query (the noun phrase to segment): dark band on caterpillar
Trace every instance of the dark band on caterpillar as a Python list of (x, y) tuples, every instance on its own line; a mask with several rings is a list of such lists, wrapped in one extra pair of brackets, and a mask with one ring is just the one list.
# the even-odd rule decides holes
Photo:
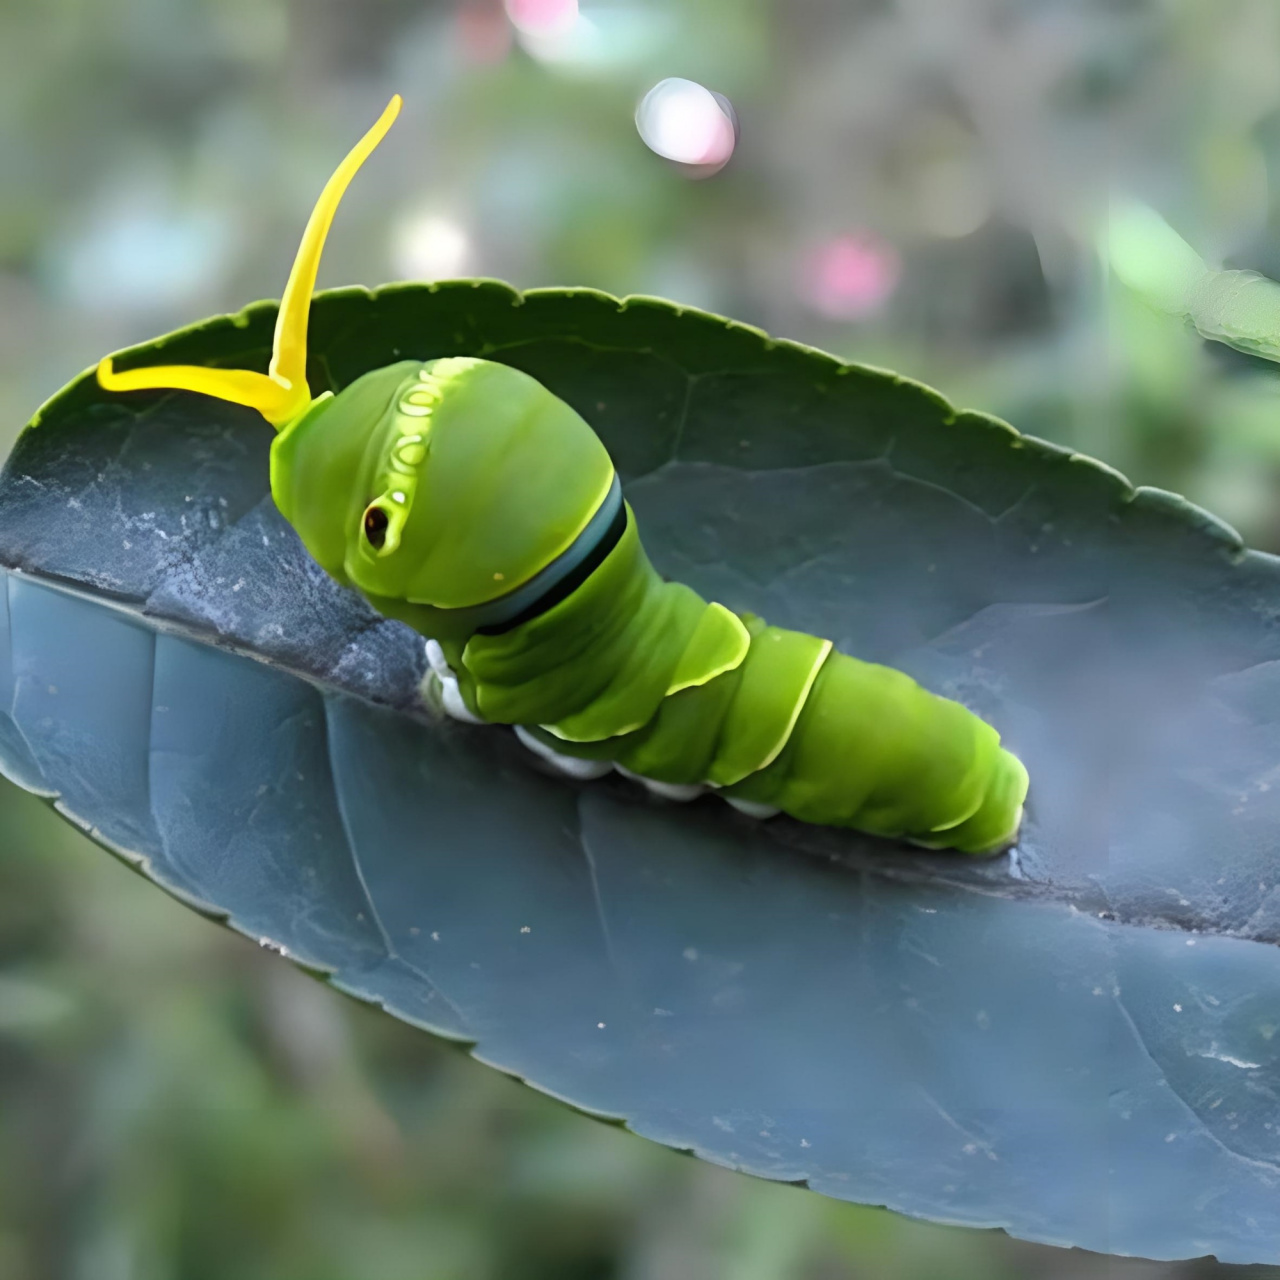
[(483, 620), (475, 629), (480, 635), (500, 635), (541, 615), (574, 593), (599, 566), (618, 543), (626, 527), (627, 515), (619, 481), (615, 475), (608, 495), (584, 530), (564, 553), (527, 583), (493, 602), (477, 615)]

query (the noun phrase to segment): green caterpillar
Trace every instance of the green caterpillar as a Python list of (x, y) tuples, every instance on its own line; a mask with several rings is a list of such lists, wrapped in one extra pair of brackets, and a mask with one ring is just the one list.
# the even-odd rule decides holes
[(1028, 782), (1026, 771), (990, 726), (956, 702), (934, 696), (902, 673), (836, 652), (830, 642), (737, 614), (655, 573), (605, 447), (581, 416), (528, 375), (498, 363), (469, 358), (405, 361), (367, 373), (335, 396), (311, 397), (305, 379), (307, 321), (320, 253), (342, 192), (399, 112), (398, 96), (332, 176), (308, 222), (280, 307), (269, 374), (172, 365), (116, 373), (109, 357), (98, 368), (99, 382), (110, 392), (162, 387), (193, 390), (256, 408), (278, 431), (270, 458), (274, 501), (316, 561), (339, 582), (360, 592), (382, 613), (408, 623), (423, 635), (447, 710), (463, 718), (515, 726), (525, 744), (566, 771), (586, 778), (615, 767), (671, 798), (688, 798), (708, 787), (754, 817), (783, 811), (797, 818), (977, 854), (1000, 852), (1016, 839)]

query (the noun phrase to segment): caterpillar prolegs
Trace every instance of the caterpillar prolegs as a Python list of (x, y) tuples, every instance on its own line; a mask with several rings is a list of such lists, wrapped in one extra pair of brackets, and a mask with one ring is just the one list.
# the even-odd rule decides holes
[(271, 489), (279, 509), (325, 572), (424, 635), (454, 713), (513, 726), (538, 753), (585, 774), (615, 766), (676, 797), (707, 785), (749, 813), (787, 812), (795, 818), (974, 853), (996, 852), (1016, 839), (1028, 776), (993, 728), (956, 702), (930, 694), (901, 672), (841, 654), (827, 641), (738, 614), (658, 575), (646, 556), (607, 451), (585, 420), (527, 373), (474, 357), (402, 362), (371, 371), (337, 393), (311, 398), (305, 379), (307, 319), (320, 251), (342, 191), (396, 117), (398, 97), (330, 179), (308, 224), (282, 299), (268, 374), (175, 365), (117, 373), (108, 357), (97, 374), (107, 390), (173, 387), (212, 395), (256, 408), (278, 431), (271, 453)]

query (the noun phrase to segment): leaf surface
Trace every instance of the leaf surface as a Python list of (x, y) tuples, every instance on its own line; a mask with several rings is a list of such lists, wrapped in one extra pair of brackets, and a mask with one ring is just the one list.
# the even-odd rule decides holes
[[(416, 693), (425, 668), (421, 639), (334, 585), (311, 562), (269, 499), (269, 430), (254, 413), (179, 392), (107, 397), (83, 376), (47, 405), (18, 442), (0, 484), (0, 768), (170, 891), (402, 1018), (473, 1046), (475, 1056), (571, 1103), (715, 1162), (935, 1220), (1001, 1226), (1025, 1238), (1143, 1256), (1280, 1262), (1280, 565), (1206, 513), (897, 378), (659, 301), (469, 283), (323, 293), (313, 305), (311, 384), (317, 394), (398, 358), (477, 354), (524, 368), (581, 411), (612, 451), (657, 568), (729, 606), (831, 638), (845, 651), (897, 666), (991, 719), (1032, 774), (1028, 819), (1018, 856), (980, 863), (781, 820), (758, 825), (709, 798), (684, 807), (656, 802), (621, 777), (582, 785), (547, 776), (507, 730), (444, 722)], [(129, 352), (117, 366), (168, 361), (266, 368), (275, 306), (261, 303)]]

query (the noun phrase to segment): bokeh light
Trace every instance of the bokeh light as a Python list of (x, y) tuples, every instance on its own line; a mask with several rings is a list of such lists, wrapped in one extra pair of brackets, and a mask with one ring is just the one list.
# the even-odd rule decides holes
[(413, 215), (394, 225), (391, 244), (392, 267), (398, 279), (431, 280), (457, 277), (466, 273), (472, 258), (470, 238), (465, 228), (456, 220), (444, 214), (429, 212)]
[(737, 139), (736, 117), (728, 100), (694, 81), (673, 77), (661, 81), (644, 96), (636, 111), (636, 124), (642, 140), (655, 153), (697, 172), (693, 176), (704, 176), (723, 167), (733, 154)]
[(894, 292), (901, 274), (901, 261), (894, 248), (868, 232), (841, 234), (823, 242), (809, 255), (802, 278), (806, 301), (819, 313), (831, 319), (843, 321), (859, 320), (877, 311)]
[(579, 20), (578, 0), (505, 0), (506, 12), (513, 26), (522, 33), (537, 36), (566, 34)]
[(943, 239), (958, 239), (971, 235), (984, 224), (991, 212), (991, 193), (974, 165), (959, 157), (939, 159), (920, 166), (912, 176), (910, 187), (913, 195), (916, 221), (924, 233)]
[(625, 67), (642, 64), (660, 51), (670, 36), (673, 23), (669, 14), (639, 5), (620, 4), (597, 8), (588, 13), (580, 12), (576, 4), (557, 0), (507, 0), (507, 13), (520, 47), (534, 60), (561, 73), (588, 79), (609, 78)]
[(221, 278), (233, 253), (236, 238), (226, 217), (217, 209), (179, 206), (167, 195), (141, 187), (132, 193), (120, 192), (104, 197), (95, 219), (67, 237), (52, 237), (45, 255), (46, 277), (58, 295), (74, 306), (107, 313), (145, 313), (182, 306), (199, 298)]

